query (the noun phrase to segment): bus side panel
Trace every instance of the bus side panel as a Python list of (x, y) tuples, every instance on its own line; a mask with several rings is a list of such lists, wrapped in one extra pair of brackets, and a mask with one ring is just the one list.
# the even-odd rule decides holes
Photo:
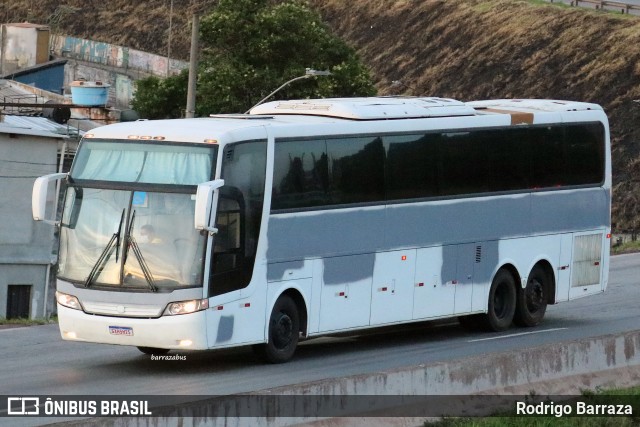
[(474, 253), (470, 255), (473, 257), (472, 263), (473, 267), (473, 291), (471, 307), (471, 312), (486, 312), (487, 308), (489, 290), (493, 276), (496, 272), (500, 265), (501, 259), (500, 260), (499, 241), (490, 241), (480, 242), (474, 245)]
[(412, 320), (416, 258), (416, 250), (402, 250), (376, 254), (375, 260), (373, 286), (372, 288), (370, 326), (396, 322)]
[(446, 255), (444, 250), (453, 248), (450, 246), (443, 246), (418, 249), (416, 254), (415, 283), (413, 313), (413, 319), (425, 319), (435, 317), (441, 317), (453, 315), (454, 310), (456, 285), (449, 280), (444, 279), (450, 275), (443, 271), (444, 265), (450, 265), (450, 262), (445, 264), (444, 259)]
[(358, 255), (328, 258), (323, 259), (319, 330), (322, 332), (368, 326), (370, 322), (371, 295), (375, 260), (375, 254)]
[(569, 295), (571, 276), (571, 262), (573, 254), (573, 234), (563, 234), (561, 237), (561, 246), (558, 266), (556, 270), (556, 296), (555, 301), (556, 303), (569, 300)]
[(536, 264), (540, 262), (544, 262), (549, 264), (554, 272), (554, 280), (557, 280), (558, 264), (561, 258), (561, 250), (563, 239), (563, 235), (555, 235), (537, 236), (526, 238), (504, 240), (500, 242), (499, 247), (500, 260), (499, 267), (509, 264), (513, 266), (517, 270), (520, 280), (516, 285), (522, 287), (526, 286), (527, 281), (529, 274)]
[(584, 230), (602, 229), (610, 224), (609, 211), (609, 201), (608, 192), (601, 188), (592, 188), (590, 189), (567, 190), (544, 193), (533, 193), (531, 203), (532, 228), (534, 233), (573, 232)]
[(212, 304), (207, 311), (207, 335), (209, 348), (221, 348), (264, 341), (264, 332), (261, 328), (255, 326), (264, 324), (265, 302), (263, 293), (261, 298), (259, 293), (252, 297), (236, 299), (222, 304)]

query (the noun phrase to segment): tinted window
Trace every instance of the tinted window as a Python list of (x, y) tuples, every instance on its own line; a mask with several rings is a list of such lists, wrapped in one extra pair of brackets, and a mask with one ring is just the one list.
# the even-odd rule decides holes
[(307, 140), (305, 141), (289, 141), (277, 143), (275, 147), (274, 174), (272, 204), (272, 209), (281, 209), (318, 206), (329, 204), (327, 192), (328, 184), (328, 166), (325, 140)]
[(280, 142), (276, 144), (276, 153), (272, 209), (295, 208), (389, 201), (536, 189), (601, 183), (604, 177), (605, 141), (604, 126), (598, 123), (555, 126), (515, 126), (508, 128), (393, 135), (378, 137), (338, 138), (318, 140)]
[(596, 123), (597, 124), (577, 125), (572, 125), (566, 128), (565, 137), (567, 168), (567, 182), (574, 185), (587, 184), (595, 184), (603, 181), (604, 173), (604, 130), (602, 124)]
[(480, 138), (476, 138), (472, 132), (453, 132), (441, 134), (441, 146), (438, 169), (442, 195), (456, 195), (490, 191), (488, 180), (488, 148)]
[(345, 204), (384, 201), (384, 150), (381, 137), (369, 137), (367, 138), (344, 138), (327, 140), (327, 149), (329, 164), (329, 195), (331, 204)]
[(416, 198), (433, 197), (439, 194), (437, 175), (437, 165), (438, 135), (419, 134), (417, 135), (408, 135), (386, 136), (383, 139), (386, 152), (385, 175), (386, 200), (395, 200)]
[(564, 185), (569, 185), (566, 179), (566, 168), (563, 136), (563, 132), (562, 128), (555, 127), (540, 127), (527, 129), (524, 139), (529, 146), (531, 154), (530, 179), (532, 188), (558, 187)]
[(528, 146), (527, 142), (527, 130), (516, 129), (508, 133), (495, 130), (488, 130), (475, 132), (482, 144), (486, 144), (487, 158), (487, 189), (494, 192), (529, 189), (529, 175), (530, 171)]

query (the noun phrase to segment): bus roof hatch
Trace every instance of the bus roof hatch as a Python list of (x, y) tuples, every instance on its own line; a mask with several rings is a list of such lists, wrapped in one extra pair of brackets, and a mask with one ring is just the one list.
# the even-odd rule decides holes
[(433, 97), (374, 97), (372, 98), (344, 98), (322, 99), (276, 101), (263, 104), (255, 107), (250, 111), (250, 115), (304, 115), (323, 116), (356, 120), (374, 120), (466, 116), (477, 115), (475, 109), (457, 100)]

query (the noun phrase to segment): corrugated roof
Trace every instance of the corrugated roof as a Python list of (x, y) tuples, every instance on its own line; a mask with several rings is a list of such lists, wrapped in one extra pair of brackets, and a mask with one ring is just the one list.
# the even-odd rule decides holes
[(0, 123), (0, 133), (5, 134), (9, 134), (30, 135), (43, 137), (56, 138), (66, 138), (66, 136), (48, 131), (40, 129), (36, 129), (29, 127), (14, 126), (6, 123)]
[[(32, 107), (5, 107), (0, 109), (0, 114), (2, 114), (2, 121), (7, 125), (22, 129), (29, 129), (33, 132), (42, 132), (59, 135), (75, 137), (84, 135), (84, 132), (80, 131), (75, 127), (64, 124), (60, 124), (41, 116), (43, 109)], [(0, 80), (0, 104), (4, 102), (17, 103), (43, 104), (48, 100), (43, 97), (27, 92), (16, 85), (7, 80)]]
[(43, 117), (4, 115), (4, 123), (8, 125), (20, 128), (26, 128), (66, 136), (74, 137), (84, 135), (84, 132), (80, 131), (74, 127), (62, 124), (59, 124)]

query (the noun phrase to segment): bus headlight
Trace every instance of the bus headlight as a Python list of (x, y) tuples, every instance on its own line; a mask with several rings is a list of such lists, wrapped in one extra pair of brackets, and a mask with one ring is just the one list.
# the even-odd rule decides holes
[(82, 310), (82, 307), (78, 299), (74, 296), (70, 295), (60, 292), (56, 291), (56, 301), (61, 305), (69, 308), (78, 310)]
[(209, 308), (209, 303), (208, 299), (201, 299), (197, 300), (192, 300), (169, 303), (163, 314), (164, 315), (170, 315), (168, 316), (187, 314), (205, 310)]

